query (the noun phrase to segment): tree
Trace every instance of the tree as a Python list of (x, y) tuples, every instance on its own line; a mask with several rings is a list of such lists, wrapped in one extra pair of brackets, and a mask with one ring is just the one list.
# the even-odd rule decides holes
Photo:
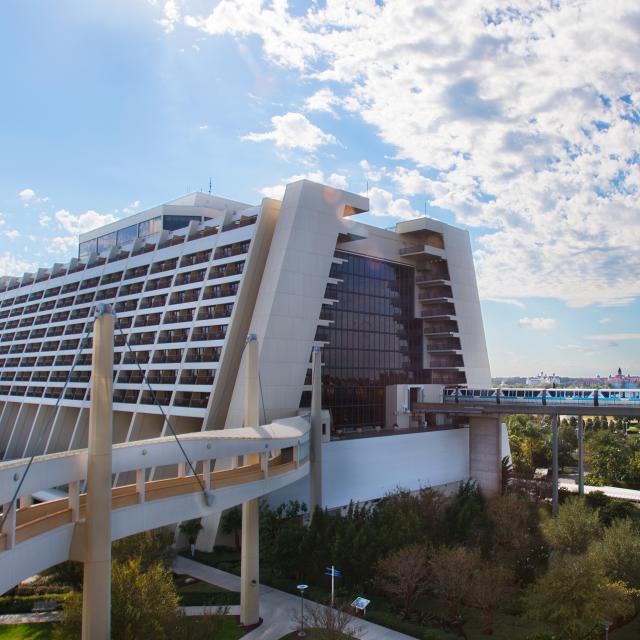
[(450, 548), (442, 547), (435, 552), (429, 564), (432, 580), (432, 588), (436, 595), (447, 603), (449, 616), (453, 618), (458, 616), (460, 607), (464, 600), (468, 598), (471, 592), (472, 581), (478, 565), (479, 559), (478, 553), (462, 547)]
[(623, 582), (629, 587), (640, 588), (640, 539), (637, 529), (630, 519), (616, 519), (604, 530), (601, 540), (596, 541), (589, 552), (599, 558), (605, 568), (606, 573), (610, 579)]
[(161, 563), (165, 568), (170, 569), (175, 558), (174, 535), (170, 529), (157, 529), (129, 536), (116, 541), (112, 545), (112, 559), (122, 562), (132, 558), (139, 558), (142, 571), (157, 563)]
[(485, 507), (485, 501), (477, 484), (470, 480), (461, 484), (456, 494), (447, 505), (443, 514), (443, 541), (449, 544), (466, 544), (479, 541), (487, 530), (488, 520)]
[(377, 569), (379, 586), (387, 594), (401, 604), (405, 616), (409, 616), (415, 603), (416, 598), (426, 591), (428, 584), (429, 571), (427, 550), (424, 545), (414, 544), (402, 548), (389, 554), (378, 563)]
[(227, 535), (234, 534), (234, 545), (236, 553), (240, 551), (240, 534), (242, 527), (242, 511), (240, 506), (236, 506), (225, 512), (220, 523), (222, 532)]
[[(111, 605), (112, 613), (112, 640), (144, 640), (151, 638), (162, 640), (173, 636), (173, 631), (177, 623), (177, 609), (179, 602), (171, 574), (159, 561), (143, 572), (140, 558), (134, 558), (124, 562), (112, 561)], [(82, 605), (82, 597), (78, 594), (65, 601), (61, 623), (54, 635), (55, 640), (67, 640), (81, 637)]]
[(586, 450), (588, 463), (594, 475), (610, 482), (619, 482), (626, 478), (632, 453), (629, 443), (623, 433), (607, 431), (599, 432), (588, 439)]
[[(306, 628), (314, 630), (313, 637), (319, 640), (342, 640), (346, 638), (361, 638), (365, 630), (350, 614), (347, 604), (338, 604), (334, 607), (318, 606), (314, 604), (306, 606), (304, 614), (304, 623)], [(300, 621), (300, 614), (296, 607), (291, 618), (299, 625)]]
[(180, 524), (179, 527), (180, 532), (187, 536), (190, 544), (195, 544), (197, 537), (199, 533), (203, 528), (202, 524), (200, 523), (200, 519), (194, 519), (185, 521)]
[(557, 552), (577, 555), (586, 552), (591, 542), (598, 538), (601, 532), (601, 525), (597, 509), (592, 509), (588, 506), (583, 498), (571, 497), (560, 505), (556, 518), (550, 518), (542, 525), (543, 535), (552, 548)]
[(581, 556), (565, 555), (555, 559), (546, 574), (528, 589), (525, 602), (525, 615), (527, 619), (552, 625), (561, 639), (570, 640), (584, 640), (599, 627), (603, 619), (613, 619), (631, 614), (634, 610), (633, 599), (635, 592), (621, 582), (611, 581), (607, 576), (601, 561), (592, 555)]
[(493, 630), (494, 615), (503, 601), (507, 591), (512, 581), (512, 574), (507, 570), (494, 562), (484, 561), (479, 561), (471, 584), (469, 599), (471, 604), (481, 610), (483, 623), (483, 634), (492, 636)]

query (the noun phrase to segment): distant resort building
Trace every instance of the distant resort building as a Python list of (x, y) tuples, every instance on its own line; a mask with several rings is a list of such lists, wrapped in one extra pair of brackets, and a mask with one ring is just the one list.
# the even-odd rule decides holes
[(557, 385), (561, 382), (560, 378), (554, 373), (550, 375), (545, 374), (541, 371), (539, 375), (527, 378), (526, 383), (527, 386), (536, 387), (544, 387)]
[(636, 388), (640, 387), (640, 376), (628, 375), (623, 374), (621, 368), (618, 368), (617, 373), (604, 378), (598, 376), (591, 380), (591, 384), (597, 385), (599, 387), (622, 389)]

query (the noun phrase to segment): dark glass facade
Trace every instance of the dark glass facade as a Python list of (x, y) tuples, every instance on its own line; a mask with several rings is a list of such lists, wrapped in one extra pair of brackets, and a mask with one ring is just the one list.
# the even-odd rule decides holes
[(333, 264), (331, 275), (342, 280), (338, 285), (328, 285), (326, 297), (338, 300), (330, 307), (325, 306), (321, 317), (333, 321), (329, 327), (319, 327), (316, 339), (329, 341), (323, 349), (323, 407), (331, 411), (333, 428), (338, 429), (353, 427), (385, 425), (385, 387), (392, 384), (429, 383), (429, 371), (422, 369), (423, 357), (422, 319), (415, 318), (414, 269), (408, 266), (338, 251), (334, 255), (346, 261), (340, 265)]

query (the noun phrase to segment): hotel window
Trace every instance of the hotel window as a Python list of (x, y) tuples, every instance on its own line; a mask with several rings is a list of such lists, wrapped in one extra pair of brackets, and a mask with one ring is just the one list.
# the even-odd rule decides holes
[(94, 240), (84, 242), (79, 244), (79, 259), (82, 260), (88, 258), (91, 252), (97, 252), (97, 242), (94, 238)]
[(115, 245), (116, 241), (116, 232), (113, 232), (102, 236), (98, 238), (97, 243), (97, 248), (99, 254), (109, 249)]
[(135, 241), (137, 237), (137, 225), (133, 225), (120, 230), (117, 233), (117, 245), (123, 246), (131, 243)]
[(143, 222), (138, 225), (138, 237), (143, 238), (143, 239), (158, 233), (161, 231), (161, 219), (159, 216)]
[(196, 221), (200, 222), (202, 220), (201, 216), (173, 215), (165, 215), (163, 218), (163, 229), (172, 231), (186, 227), (192, 221)]

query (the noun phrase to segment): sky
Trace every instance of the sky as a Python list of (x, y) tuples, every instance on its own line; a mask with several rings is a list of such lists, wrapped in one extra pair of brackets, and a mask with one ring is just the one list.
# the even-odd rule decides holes
[(77, 252), (77, 233), (213, 184), (214, 193), (255, 204), (264, 196), (281, 197), (285, 183), (304, 177), (370, 196), (371, 210), (360, 219), (383, 227), (424, 214), (467, 229), (471, 237), (493, 376), (532, 375), (541, 371), (570, 376), (608, 375), (618, 369), (640, 375), (640, 8), (635, 0), (515, 0), (511, 2), (478, 0), (317, 0), (308, 2), (279, 0), (56, 0), (3, 0), (0, 13), (0, 274), (14, 275), (67, 260)]

